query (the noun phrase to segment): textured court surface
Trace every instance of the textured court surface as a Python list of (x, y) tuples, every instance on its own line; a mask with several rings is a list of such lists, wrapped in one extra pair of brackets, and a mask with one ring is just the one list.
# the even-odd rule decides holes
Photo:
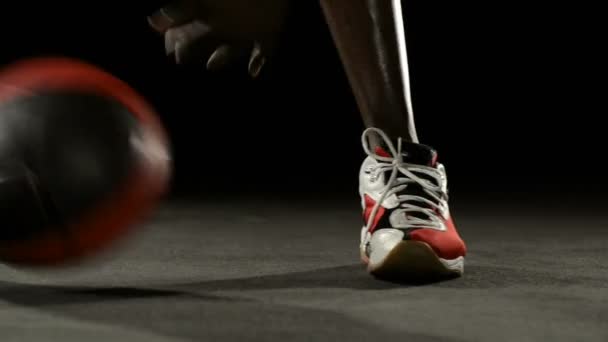
[(259, 200), (255, 201), (225, 201), (218, 203), (171, 203), (159, 212), (142, 233), (109, 259), (67, 273), (33, 274), (0, 266), (0, 341), (147, 341), (431, 341), (608, 341), (608, 225), (604, 218), (564, 211), (533, 211), (516, 216), (513, 209), (492, 210), (462, 204), (454, 209), (457, 222), (470, 250), (464, 278), (421, 286), (382, 282), (368, 276), (358, 262), (357, 243), (360, 222), (355, 201), (312, 205), (308, 202)]

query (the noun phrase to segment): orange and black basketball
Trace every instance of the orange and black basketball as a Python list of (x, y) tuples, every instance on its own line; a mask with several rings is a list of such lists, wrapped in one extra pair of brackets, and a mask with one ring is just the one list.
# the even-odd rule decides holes
[(0, 73), (0, 262), (26, 266), (53, 266), (80, 261), (105, 249), (134, 230), (161, 199), (168, 187), (171, 169), (168, 138), (153, 108), (130, 86), (100, 68), (81, 61), (63, 58), (41, 58), (22, 61), (4, 68)]

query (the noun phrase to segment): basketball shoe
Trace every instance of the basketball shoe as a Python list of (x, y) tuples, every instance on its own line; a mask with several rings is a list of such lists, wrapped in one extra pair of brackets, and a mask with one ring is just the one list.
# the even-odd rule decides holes
[[(443, 165), (437, 162), (437, 152), (426, 145), (404, 142), (399, 138), (396, 145), (384, 132), (376, 128), (369, 128), (363, 133), (362, 140), (364, 150), (368, 156), (364, 161), (360, 170), (359, 189), (363, 211), (364, 225), (361, 231), (360, 251), (362, 260), (370, 273), (379, 278), (423, 280), (463, 275), (466, 247), (456, 229), (448, 207), (448, 194), (446, 173)], [(375, 133), (381, 142), (372, 150), (370, 140)]]

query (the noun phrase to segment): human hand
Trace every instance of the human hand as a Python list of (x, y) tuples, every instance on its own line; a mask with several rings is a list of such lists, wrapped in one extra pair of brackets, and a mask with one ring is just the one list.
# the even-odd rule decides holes
[(155, 30), (164, 35), (166, 53), (174, 56), (177, 64), (181, 64), (203, 62), (209, 70), (217, 70), (246, 59), (248, 72), (253, 78), (258, 76), (267, 58), (272, 52), (289, 7), (290, 0), (175, 0), (148, 17), (148, 21)]

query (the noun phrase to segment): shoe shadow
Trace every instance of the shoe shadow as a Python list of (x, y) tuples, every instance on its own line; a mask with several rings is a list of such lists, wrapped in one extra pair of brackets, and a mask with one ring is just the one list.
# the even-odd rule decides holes
[(410, 279), (381, 279), (370, 276), (361, 265), (355, 264), (291, 273), (206, 281), (174, 284), (170, 288), (180, 291), (193, 292), (239, 291), (285, 289), (344, 289), (370, 291), (427, 287), (477, 289), (502, 288), (517, 285), (550, 286), (566, 286), (583, 284), (597, 286), (605, 286), (605, 277), (572, 277), (551, 272), (541, 272), (528, 269), (494, 265), (482, 265), (472, 264), (467, 266), (465, 274), (461, 277), (456, 276), (439, 278), (435, 277)]
[[(405, 338), (413, 340), (438, 341), (456, 341), (448, 338), (388, 328), (379, 330), (377, 326), (338, 311), (288, 304), (256, 298), (255, 290), (268, 289), (337, 289), (382, 290), (403, 287), (403, 285), (376, 280), (370, 276), (361, 265), (346, 265), (308, 271), (232, 279), (216, 280), (167, 285), (147, 288), (131, 287), (96, 287), (22, 284), (0, 281), (0, 299), (18, 305), (42, 310), (57, 316), (144, 331), (148, 333), (188, 340), (240, 341), (247, 340), (271, 340), (286, 339), (292, 341), (325, 340), (396, 340)], [(215, 295), (214, 291), (232, 291), (237, 294)], [(244, 296), (238, 292), (254, 290)]]
[(380, 279), (370, 276), (360, 264), (354, 264), (290, 273), (183, 283), (175, 283), (154, 288), (128, 287), (96, 287), (22, 284), (0, 281), (0, 299), (27, 306), (43, 306), (111, 301), (122, 301), (138, 299), (168, 299), (182, 297), (203, 301), (240, 301), (245, 299), (213, 295), (209, 293), (221, 291), (238, 291), (288, 289), (344, 289), (372, 291), (424, 286), (477, 289), (482, 288), (500, 288), (515, 284), (546, 285), (575, 285), (581, 283), (591, 284), (600, 283), (603, 279), (584, 277), (575, 278), (500, 266), (468, 265), (466, 274), (462, 278), (420, 279)]
[(385, 280), (370, 276), (360, 264), (355, 264), (298, 272), (231, 279), (176, 284), (171, 288), (202, 291), (238, 291), (284, 289), (291, 289), (336, 288), (360, 290), (378, 290), (430, 285), (452, 280), (452, 278), (402, 279)]
[(439, 283), (439, 280), (409, 280), (405, 279), (389, 281), (375, 278), (370, 276), (361, 265), (355, 264), (291, 273), (185, 283), (179, 283), (158, 288), (122, 287), (98, 287), (22, 284), (4, 281), (0, 281), (0, 299), (17, 304), (36, 307), (71, 304), (112, 301), (121, 301), (141, 299), (187, 297), (193, 299), (205, 301), (233, 301), (241, 299), (205, 294), (209, 292), (222, 291), (246, 291), (251, 290), (335, 288), (362, 290), (377, 290), (401, 288), (411, 286), (421, 286)]

